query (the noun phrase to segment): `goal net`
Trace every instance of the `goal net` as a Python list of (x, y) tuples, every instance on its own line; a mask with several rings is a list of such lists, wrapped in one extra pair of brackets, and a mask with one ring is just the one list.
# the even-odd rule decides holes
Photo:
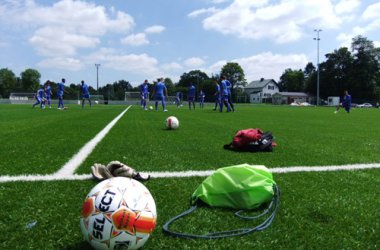
[(96, 104), (103, 104), (104, 102), (104, 95), (92, 95), (91, 93), (91, 101), (95, 103)]
[[(140, 92), (125, 92), (125, 97), (124, 101), (130, 104), (134, 104), (139, 105), (141, 104), (141, 97)], [(148, 93), (147, 103), (148, 102), (149, 102), (150, 93)]]
[[(175, 105), (176, 103), (176, 96), (168, 96), (166, 99), (166, 103), (168, 104), (172, 104)], [(183, 101), (182, 99), (181, 102)]]
[[(125, 92), (125, 102), (132, 104), (140, 105), (141, 103), (141, 97), (140, 92)], [(176, 104), (176, 96), (169, 96), (165, 98), (166, 104)], [(149, 92), (147, 102), (151, 104), (155, 102), (154, 97), (153, 99), (149, 99)]]
[(35, 101), (35, 93), (10, 93), (9, 99), (12, 105), (13, 104), (33, 104)]
[[(127, 102), (139, 102), (141, 101), (141, 97), (140, 92), (125, 92), (125, 99), (123, 99)], [(148, 100), (146, 101), (149, 101), (149, 93), (148, 96)]]

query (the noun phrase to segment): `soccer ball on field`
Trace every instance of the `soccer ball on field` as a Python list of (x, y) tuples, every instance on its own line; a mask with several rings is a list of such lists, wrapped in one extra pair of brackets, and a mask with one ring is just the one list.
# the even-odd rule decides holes
[(153, 106), (149, 106), (149, 110), (153, 110)]
[(166, 119), (165, 124), (165, 125), (167, 129), (171, 129), (173, 130), (178, 129), (179, 125), (179, 121), (176, 117), (172, 116), (170, 116)]
[(156, 225), (157, 216), (155, 203), (153, 198), (148, 189), (142, 184), (134, 179), (123, 177), (115, 177), (103, 181), (96, 185), (88, 194), (83, 204), (80, 222), (82, 232), (86, 240), (96, 249), (138, 249), (144, 245), (153, 231)]
[(95, 104), (96, 104), (100, 103), (96, 100), (95, 99)]

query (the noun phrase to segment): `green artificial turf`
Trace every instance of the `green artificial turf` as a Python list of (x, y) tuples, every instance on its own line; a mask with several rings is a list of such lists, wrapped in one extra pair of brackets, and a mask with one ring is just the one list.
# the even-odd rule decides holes
[[(135, 106), (128, 110), (78, 169), (77, 174), (89, 174), (91, 165), (97, 162), (106, 163), (112, 160), (119, 160), (141, 171), (174, 171), (207, 170), (243, 163), (264, 165), (268, 167), (319, 166), (380, 162), (378, 154), (380, 145), (380, 109), (353, 109), (351, 115), (341, 111), (337, 114), (333, 113), (334, 109), (326, 107), (294, 107), (263, 105), (237, 105), (236, 113), (221, 113), (212, 111), (213, 106), (209, 105), (203, 110), (188, 111), (184, 106), (181, 110), (169, 105), (169, 112), (144, 111)], [(146, 183), (156, 202), (158, 216), (157, 227), (143, 249), (378, 249), (380, 244), (380, 190), (380, 170), (371, 170), (273, 174), (281, 191), (280, 206), (272, 225), (263, 231), (237, 237), (214, 240), (190, 240), (164, 235), (161, 228), (167, 220), (189, 208), (189, 201), (192, 194), (205, 177), (169, 178), (154, 178)], [(95, 105), (92, 109), (83, 109), (73, 104), (68, 111), (34, 109), (24, 105), (0, 105), (0, 175), (49, 174), (57, 171), (86, 143), (128, 106)], [(74, 181), (0, 182), (0, 249), (91, 249), (84, 240), (79, 225), (80, 212), (85, 196), (97, 182), (92, 180)], [(232, 210), (201, 207), (192, 214), (174, 224), (172, 229), (192, 233), (199, 233), (255, 226), (254, 222), (240, 220), (234, 217)], [(273, 153), (242, 153), (224, 150), (223, 145), (229, 143), (236, 131), (251, 127), (272, 131), (278, 144)], [(164, 126), (164, 120), (171, 114), (179, 118), (180, 128), (174, 131), (167, 131)], [(33, 222), (37, 222), (31, 229), (26, 226)]]

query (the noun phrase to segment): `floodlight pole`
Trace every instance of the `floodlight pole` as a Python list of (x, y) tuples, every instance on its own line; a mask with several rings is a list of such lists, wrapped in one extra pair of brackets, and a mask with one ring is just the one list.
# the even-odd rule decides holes
[(99, 102), (99, 80), (98, 73), (100, 65), (101, 64), (95, 64), (97, 75), (97, 97)]
[(199, 91), (199, 71), (197, 74), (197, 91)]
[(319, 76), (320, 72), (319, 61), (319, 43), (320, 39), (319, 34), (322, 30), (323, 29), (314, 29), (314, 32), (317, 32), (317, 37), (313, 39), (317, 41), (317, 104), (316, 102), (317, 106), (320, 104), (319, 91), (319, 85), (320, 81)]

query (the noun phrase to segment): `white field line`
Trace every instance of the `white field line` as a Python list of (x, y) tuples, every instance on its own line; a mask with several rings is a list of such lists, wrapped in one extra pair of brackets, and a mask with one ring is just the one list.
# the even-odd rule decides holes
[(52, 175), (59, 177), (72, 176), (77, 168), (79, 167), (90, 154), (94, 149), (96, 146), (105, 136), (117, 122), (129, 109), (131, 105), (128, 107), (121, 113), (115, 118), (105, 127), (91, 140), (84, 145), (79, 151), (79, 152), (72, 157), (61, 169), (54, 174)]
[[(376, 169), (380, 169), (380, 163), (373, 163), (369, 164), (354, 164), (334, 166), (313, 166), (315, 167), (306, 166), (284, 167), (272, 168), (268, 169), (273, 173), (277, 173), (281, 174), (299, 172), (315, 172), (338, 171), (351, 171), (355, 170)], [(32, 175), (10, 176), (0, 176), (0, 183), (8, 182), (23, 181), (47, 181), (70, 180), (86, 180), (92, 178), (91, 174), (78, 175), (74, 174), (59, 175), (57, 173), (52, 175)], [(193, 177), (197, 176), (204, 177), (208, 176), (215, 172), (215, 170), (208, 170), (204, 171), (191, 171), (169, 172), (144, 172), (150, 174), (152, 178), (174, 178), (189, 177)]]

